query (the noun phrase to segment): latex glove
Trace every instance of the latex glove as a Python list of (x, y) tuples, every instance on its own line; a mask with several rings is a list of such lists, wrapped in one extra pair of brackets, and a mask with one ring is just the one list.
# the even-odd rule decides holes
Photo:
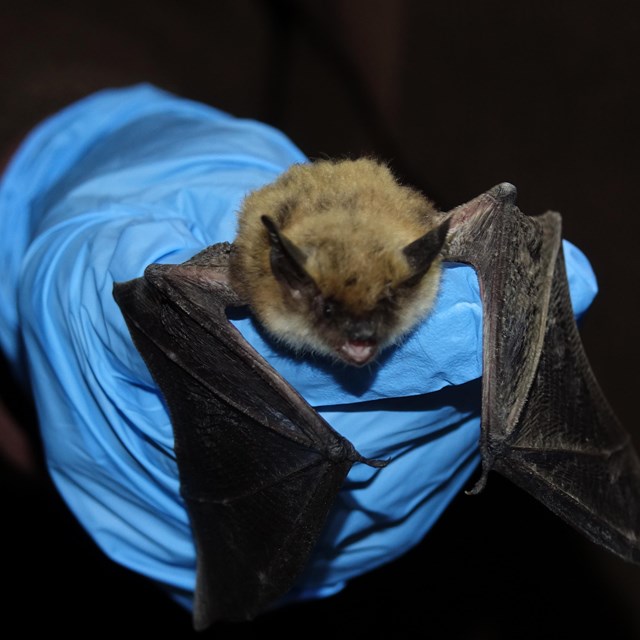
[[(292, 163), (307, 161), (301, 152), (279, 132), (256, 122), (235, 119), (215, 109), (177, 98), (145, 85), (95, 94), (54, 116), (33, 131), (14, 157), (0, 185), (0, 344), (16, 373), (29, 382), (35, 395), (50, 473), (66, 502), (97, 543), (115, 560), (165, 585), (175, 597), (189, 607), (195, 581), (195, 552), (187, 515), (180, 495), (171, 424), (162, 399), (133, 344), (112, 294), (112, 283), (138, 277), (150, 262), (182, 262), (209, 244), (234, 239), (236, 212), (245, 194), (273, 180)], [(366, 457), (393, 458), (382, 471), (355, 464), (337, 499), (319, 543), (291, 598), (314, 597), (338, 591), (346, 580), (398, 556), (420, 540), (478, 465), (479, 403), (481, 364), (481, 310), (476, 277), (470, 266), (446, 265), (436, 309), (403, 345), (385, 352), (381, 365), (359, 370), (298, 360), (262, 341), (249, 317), (236, 323), (249, 340), (341, 434)], [(595, 279), (587, 261), (577, 249), (564, 243), (575, 311), (583, 312), (595, 294)]]

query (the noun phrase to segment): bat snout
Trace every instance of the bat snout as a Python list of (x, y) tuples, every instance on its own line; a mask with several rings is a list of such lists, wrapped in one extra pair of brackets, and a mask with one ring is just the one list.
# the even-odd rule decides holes
[(357, 321), (351, 325), (347, 331), (347, 337), (349, 342), (376, 342), (376, 329), (374, 323), (370, 321)]
[(337, 346), (337, 354), (341, 359), (349, 364), (356, 366), (364, 366), (373, 360), (378, 353), (380, 344), (376, 323), (372, 320), (368, 318), (364, 319), (356, 319), (350, 318), (341, 332), (342, 336)]

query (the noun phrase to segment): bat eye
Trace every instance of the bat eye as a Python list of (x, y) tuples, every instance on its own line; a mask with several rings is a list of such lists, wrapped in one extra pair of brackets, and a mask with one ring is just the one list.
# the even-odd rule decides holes
[(331, 318), (334, 314), (335, 309), (335, 305), (331, 302), (325, 302), (322, 310), (324, 318)]

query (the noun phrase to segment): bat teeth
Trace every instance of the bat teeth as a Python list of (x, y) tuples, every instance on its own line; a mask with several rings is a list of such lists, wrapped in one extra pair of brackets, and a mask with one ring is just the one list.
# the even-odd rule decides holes
[(341, 346), (339, 351), (343, 359), (347, 360), (349, 363), (361, 366), (372, 360), (376, 353), (378, 345), (375, 341), (352, 340), (354, 341), (347, 341)]

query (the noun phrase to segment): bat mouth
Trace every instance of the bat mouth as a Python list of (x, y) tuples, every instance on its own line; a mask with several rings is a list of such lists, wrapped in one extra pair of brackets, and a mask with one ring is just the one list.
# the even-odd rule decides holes
[(378, 349), (378, 343), (374, 340), (348, 340), (340, 346), (338, 351), (341, 358), (351, 364), (362, 366), (372, 360), (376, 354)]

